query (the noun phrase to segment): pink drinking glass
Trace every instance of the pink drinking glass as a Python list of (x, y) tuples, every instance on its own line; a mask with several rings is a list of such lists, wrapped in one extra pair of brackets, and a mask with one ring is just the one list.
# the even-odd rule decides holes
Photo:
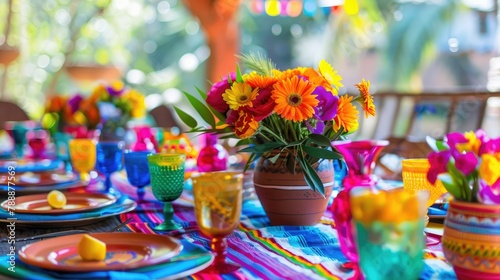
[(32, 152), (31, 157), (34, 159), (42, 159), (46, 157), (45, 152), (49, 136), (49, 135), (46, 130), (40, 129), (35, 130), (27, 131), (26, 136), (28, 144), (31, 149)]
[(341, 249), (344, 255), (351, 261), (357, 263), (359, 259), (354, 240), (351, 210), (349, 198), (352, 187), (365, 187), (375, 189), (377, 184), (378, 178), (373, 172), (377, 158), (382, 149), (390, 143), (385, 140), (359, 140), (357, 141), (332, 141), (332, 147), (338, 150), (344, 156), (348, 171), (343, 180), (343, 188), (334, 199), (331, 209), (338, 234)]

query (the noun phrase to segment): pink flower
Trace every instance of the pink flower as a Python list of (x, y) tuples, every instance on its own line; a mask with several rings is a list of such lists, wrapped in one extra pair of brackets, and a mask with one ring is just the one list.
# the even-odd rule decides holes
[(222, 95), (226, 90), (231, 88), (232, 83), (236, 78), (236, 74), (231, 72), (230, 77), (231, 82), (228, 81), (228, 77), (225, 77), (220, 81), (214, 84), (213, 85), (207, 95), (206, 102), (216, 110), (224, 115), (229, 109), (229, 105), (223, 100)]
[(459, 171), (460, 171), (466, 176), (468, 176), (471, 172), (475, 170), (478, 163), (478, 159), (477, 158), (473, 152), (459, 153), (455, 151), (454, 153), (453, 151), (453, 156), (455, 159), (455, 165)]
[(449, 158), (450, 160), (451, 153), (448, 151), (442, 151), (440, 152), (433, 152), (429, 153), (428, 158), (430, 165), (429, 171), (428, 171), (427, 175), (427, 179), (430, 183), (435, 184), (437, 180), (437, 178), (439, 174), (447, 172), (447, 168), (446, 168)]

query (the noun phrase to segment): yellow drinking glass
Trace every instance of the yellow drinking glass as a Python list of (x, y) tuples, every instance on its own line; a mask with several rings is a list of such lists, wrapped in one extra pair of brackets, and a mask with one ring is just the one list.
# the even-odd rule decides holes
[(86, 138), (80, 138), (76, 139), (70, 139), (68, 143), (70, 158), (73, 169), (80, 173), (80, 176), (83, 181), (88, 182), (90, 181), (90, 172), (94, 169), (96, 162), (96, 144), (95, 140)]
[(220, 171), (218, 172), (209, 172), (192, 175), (194, 202), (196, 219), (201, 233), (211, 239), (211, 247), (215, 254), (215, 258), (213, 264), (203, 271), (203, 273), (212, 274), (223, 274), (233, 272), (241, 267), (236, 264), (228, 262), (225, 257), (226, 244), (225, 237), (234, 231), (239, 223), (242, 205), (243, 173), (227, 171)]
[(437, 180), (434, 185), (430, 183), (427, 179), (427, 173), (430, 167), (430, 164), (426, 158), (421, 158), (417, 159), (402, 159), (402, 174), (403, 186), (404, 190), (413, 193), (417, 191), (425, 191), (429, 193), (429, 198), (427, 202), (428, 207), (435, 203), (436, 200), (440, 198), (443, 194), (447, 193), (447, 191), (440, 180)]

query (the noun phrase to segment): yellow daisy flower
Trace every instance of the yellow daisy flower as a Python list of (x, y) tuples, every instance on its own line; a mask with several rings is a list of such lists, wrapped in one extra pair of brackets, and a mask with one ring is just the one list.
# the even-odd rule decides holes
[(145, 98), (141, 93), (136, 90), (132, 89), (125, 93), (123, 97), (125, 101), (129, 103), (131, 108), (131, 116), (134, 118), (140, 118), (144, 116), (146, 111)]
[(341, 87), (343, 87), (343, 84), (341, 82), (342, 78), (327, 61), (323, 60), (321, 60), (319, 64), (319, 71), (322, 76), (324, 76), (327, 81), (338, 90)]
[(494, 156), (490, 154), (483, 154), (481, 157), (481, 164), (479, 168), (479, 177), (483, 179), (488, 185), (492, 185), (499, 179), (500, 175), (500, 161)]
[(256, 98), (258, 93), (258, 89), (253, 89), (249, 84), (243, 83), (238, 83), (234, 82), (231, 88), (226, 90), (222, 95), (224, 101), (228, 104), (230, 109), (235, 110), (241, 107), (246, 106), (252, 107), (252, 101)]
[(358, 116), (359, 112), (356, 107), (352, 103), (353, 96), (342, 95), (339, 99), (339, 103), (337, 112), (337, 116), (334, 119), (335, 123), (334, 124), (334, 130), (338, 131), (342, 127), (344, 130), (344, 132), (352, 132), (358, 129), (359, 125), (358, 120)]
[(365, 112), (365, 118), (376, 115), (376, 110), (373, 99), (369, 92), (370, 84), (370, 82), (363, 79), (361, 80), (363, 81), (355, 85), (358, 89), (363, 100), (361, 104), (362, 105)]
[(316, 95), (311, 94), (315, 88), (312, 84), (307, 81), (300, 79), (296, 76), (289, 79), (279, 81), (275, 84), (272, 96), (276, 103), (275, 110), (277, 114), (286, 119), (298, 122), (311, 118), (314, 112), (314, 108), (318, 105), (319, 101), (316, 99)]

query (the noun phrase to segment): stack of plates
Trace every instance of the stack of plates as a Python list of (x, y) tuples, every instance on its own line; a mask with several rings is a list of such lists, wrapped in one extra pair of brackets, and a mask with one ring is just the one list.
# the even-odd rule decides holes
[(117, 198), (115, 195), (100, 193), (76, 193), (66, 192), (67, 203), (63, 208), (59, 209), (52, 208), (47, 201), (47, 193), (16, 196), (10, 196), (0, 203), (0, 222), (8, 222), (15, 218), (16, 224), (20, 224), (28, 226), (61, 227), (77, 226), (90, 224), (105, 218), (126, 213), (135, 209), (137, 205), (134, 201), (126, 197)]

